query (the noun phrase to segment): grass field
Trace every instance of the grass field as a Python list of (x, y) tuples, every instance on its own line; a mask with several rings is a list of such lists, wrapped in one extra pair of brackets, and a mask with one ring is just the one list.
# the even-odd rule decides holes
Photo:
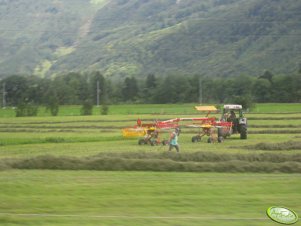
[[(178, 117), (200, 117), (193, 110), (193, 105), (122, 105), (110, 107), (111, 115), (99, 115), (98, 109), (94, 109), (94, 116), (79, 116), (79, 106), (61, 108), (60, 116), (51, 117), (41, 111), (39, 117), (16, 118), (12, 109), (0, 109), (0, 225), (227, 225), (277, 225), (266, 217), (265, 212), (268, 207), (276, 205), (289, 207), (301, 214), (300, 194), (301, 186), (301, 104), (258, 104), (247, 116), (249, 120), (248, 140), (240, 140), (237, 134), (219, 144), (208, 144), (205, 139), (198, 143), (191, 143), (191, 137), (198, 131), (191, 128), (183, 128), (179, 140), (181, 147), (181, 154), (168, 155), (166, 146), (139, 146), (136, 138), (122, 138), (121, 128), (134, 125), (138, 117), (144, 122), (150, 122), (157, 119), (168, 119)], [(163, 132), (161, 138), (168, 138), (168, 132)], [(123, 167), (131, 171), (117, 171)], [(123, 166), (113, 165), (117, 162)]]
[[(195, 114), (194, 106), (198, 104), (129, 104), (125, 105), (113, 105), (109, 106), (109, 115), (125, 115), (164, 114)], [(301, 104), (297, 103), (278, 104), (276, 103), (269, 103), (267, 104), (256, 104), (255, 107), (249, 110), (249, 113), (260, 113), (258, 114), (267, 113), (271, 114), (286, 113), (301, 113)], [(59, 116), (79, 116), (81, 106), (61, 106), (59, 109)], [(12, 108), (8, 108), (4, 109), (0, 109), (0, 117), (15, 117), (15, 110)], [(46, 111), (45, 107), (39, 107), (38, 116), (50, 116), (50, 112)], [(101, 111), (101, 106), (99, 107), (93, 107), (93, 115), (99, 115)], [(219, 110), (221, 105), (216, 105)], [(212, 105), (211, 103), (207, 105)]]
[(132, 172), (55, 171), (11, 171), (0, 173), (1, 186), (0, 191), (1, 206), (0, 221), (1, 225), (134, 225), (226, 225), (259, 225), (276, 225), (265, 216), (265, 210), (269, 207), (275, 205), (289, 206), (297, 212), (301, 212), (300, 197), (300, 175), (280, 174), (260, 174), (172, 173)]

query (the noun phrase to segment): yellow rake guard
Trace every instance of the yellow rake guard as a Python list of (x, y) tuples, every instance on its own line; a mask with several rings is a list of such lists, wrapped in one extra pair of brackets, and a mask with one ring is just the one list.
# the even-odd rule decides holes
[(195, 106), (195, 109), (201, 112), (207, 112), (206, 118), (207, 117), (209, 116), (211, 112), (217, 112), (217, 108), (214, 106)]
[(200, 126), (201, 128), (205, 129), (209, 129), (213, 127), (212, 125), (208, 124), (204, 124)]
[(145, 135), (146, 134), (146, 130), (143, 128), (126, 128), (122, 129), (123, 138), (124, 137), (141, 137)]
[(217, 108), (214, 106), (195, 106), (195, 109), (199, 111), (203, 111), (208, 112), (217, 111)]

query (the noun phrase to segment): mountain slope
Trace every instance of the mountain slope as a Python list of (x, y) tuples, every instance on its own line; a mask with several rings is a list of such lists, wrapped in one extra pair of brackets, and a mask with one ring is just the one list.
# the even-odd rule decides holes
[(44, 0), (37, 3), (32, 0), (11, 0), (0, 4), (1, 28), (4, 32), (0, 36), (0, 74), (19, 73), (34, 73), (41, 76), (72, 71), (80, 71), (99, 70), (108, 75), (135, 75), (151, 73), (163, 74), (170, 73), (187, 73), (224, 76), (246, 74), (256, 75), (261, 74), (265, 70), (269, 70), (275, 73), (289, 73), (297, 71), (300, 62), (301, 44), (301, 2), (297, 0), (170, 0), (95, 0), (88, 2), (84, 0)]

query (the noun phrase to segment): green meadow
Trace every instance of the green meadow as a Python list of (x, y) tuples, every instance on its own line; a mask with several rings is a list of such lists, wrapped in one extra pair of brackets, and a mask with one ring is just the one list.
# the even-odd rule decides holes
[(294, 174), (253, 174), (197, 173), (115, 172), (79, 171), (34, 171), (3, 171), (0, 176), (1, 185), (0, 189), (1, 207), (0, 219), (1, 225), (123, 225), (127, 226), (138, 225), (221, 225), (229, 226), (248, 225), (264, 225), (270, 226), (277, 225), (266, 217), (265, 212), (268, 207), (275, 205), (286, 205), (300, 213), (300, 175)]
[[(135, 115), (140, 114), (145, 115), (153, 114), (157, 115), (164, 114), (196, 114), (194, 107), (197, 104), (122, 104), (118, 105), (109, 105), (109, 115)], [(251, 113), (256, 113), (262, 114), (270, 113), (268, 114), (297, 113), (301, 113), (301, 107), (299, 103), (288, 103), (284, 104), (272, 103), (265, 103), (263, 104), (256, 104), (253, 108), (248, 111)], [(59, 109), (59, 116), (79, 116), (81, 106), (61, 106)], [(8, 107), (8, 108), (0, 110), (0, 117), (15, 117), (15, 112), (14, 108)], [(38, 116), (50, 116), (50, 112), (44, 107), (39, 107)], [(93, 115), (100, 115), (101, 110), (101, 106), (97, 107), (95, 106), (93, 109)], [(221, 105), (214, 105), (220, 110)], [(207, 105), (212, 105), (211, 103)]]
[[(248, 140), (240, 140), (238, 135), (233, 135), (222, 143), (207, 144), (206, 137), (198, 143), (192, 143), (190, 138), (199, 131), (194, 128), (183, 128), (179, 140), (181, 150), (180, 154), (168, 153), (168, 146), (137, 145), (137, 138), (126, 138), (122, 136), (121, 128), (135, 126), (137, 118), (147, 123), (157, 120), (163, 120), (178, 117), (200, 117), (204, 116), (193, 109), (193, 104), (182, 105), (111, 105), (109, 115), (100, 115), (100, 110), (95, 107), (93, 116), (79, 116), (80, 106), (60, 107), (60, 116), (52, 117), (41, 108), (38, 117), (15, 118), (13, 109), (0, 109), (0, 225), (7, 225), (227, 225), (277, 225), (266, 217), (265, 210), (272, 206), (286, 206), (301, 214), (300, 194), (301, 182), (301, 104), (258, 104), (246, 114), (249, 127)], [(170, 131), (162, 131), (160, 135), (161, 139), (167, 139)]]

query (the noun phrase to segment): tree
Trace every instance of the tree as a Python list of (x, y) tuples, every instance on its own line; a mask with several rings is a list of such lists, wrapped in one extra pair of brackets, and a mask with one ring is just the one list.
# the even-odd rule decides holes
[(81, 109), (81, 115), (92, 115), (93, 111), (93, 105), (91, 100), (88, 99), (84, 101)]
[(137, 81), (134, 77), (128, 78), (130, 77), (126, 77), (124, 81), (124, 86), (122, 90), (123, 100), (126, 101), (133, 101), (137, 99), (139, 90), (138, 87)]
[(146, 80), (146, 88), (149, 89), (155, 89), (157, 86), (157, 82), (156, 78), (154, 74), (148, 74)]
[[(205, 79), (202, 79), (201, 84), (202, 87), (199, 87), (203, 90), (201, 90), (202, 94), (202, 102), (208, 103), (218, 101), (217, 94), (217, 92), (216, 81), (210, 78), (206, 77)], [(220, 88), (223, 89), (219, 91), (221, 91), (225, 88), (223, 87)]]
[(226, 97), (225, 102), (231, 103), (238, 104), (242, 105), (244, 109), (248, 109), (252, 107), (253, 107), (253, 103), (252, 88), (253, 81), (251, 77), (247, 76), (242, 76), (238, 77), (234, 77), (230, 79), (229, 79), (225, 82), (226, 92)]
[(252, 89), (252, 93), (256, 102), (260, 102), (262, 103), (271, 101), (271, 85), (270, 81), (265, 79), (260, 78), (255, 81), (255, 82)]
[(231, 98), (232, 102), (236, 104), (242, 105), (243, 109), (248, 110), (254, 107), (255, 104), (251, 96), (247, 95), (243, 96), (235, 96)]
[(45, 99), (46, 111), (49, 110), (52, 116), (57, 116), (59, 111), (59, 100), (56, 91), (53, 89), (49, 89), (47, 93)]
[(36, 104), (42, 104), (43, 102), (43, 96), (45, 92), (47, 85), (49, 85), (49, 81), (46, 81), (49, 79), (43, 79), (38, 77), (32, 76), (28, 76), (30, 77), (26, 77), (26, 90), (23, 94), (22, 97), (27, 99)]
[(49, 102), (51, 103), (47, 106), (50, 111), (51, 115), (53, 116), (57, 116), (59, 111), (59, 106), (58, 101), (57, 99), (53, 99)]
[(175, 83), (174, 82), (175, 89), (175, 93), (174, 102), (177, 103), (182, 103), (187, 102), (188, 98), (189, 100), (189, 95), (188, 95), (190, 88), (190, 84), (188, 78), (185, 76), (176, 76), (174, 77)]
[(64, 79), (63, 75), (62, 77), (58, 76), (52, 81), (52, 85), (54, 88), (57, 95), (58, 100), (60, 105), (71, 104), (78, 104), (77, 100), (77, 96), (75, 90), (70, 87), (67, 82), (66, 79)]
[(298, 77), (291, 76), (287, 75), (285, 76), (281, 75), (283, 76), (276, 76), (273, 78), (272, 95), (272, 99), (276, 102), (282, 102), (286, 103), (298, 101), (296, 98), (298, 96), (298, 92), (300, 89), (300, 85), (296, 83), (298, 81)]
[(152, 103), (154, 100), (154, 95), (156, 91), (157, 85), (157, 79), (154, 74), (148, 74), (145, 81), (145, 85), (141, 90), (140, 88), (141, 93), (140, 96), (143, 100), (144, 103)]
[(300, 103), (301, 101), (301, 73), (299, 74), (298, 74), (292, 77), (293, 82), (292, 85), (293, 98), (293, 102), (297, 102)]
[(199, 75), (195, 75), (193, 76), (188, 78), (189, 87), (186, 93), (186, 101), (190, 103), (198, 102), (199, 101), (200, 87), (199, 81), (200, 81)]
[(252, 85), (253, 83), (252, 78), (249, 76), (240, 76), (232, 79), (232, 84), (230, 84), (232, 87), (232, 93), (229, 93), (231, 97), (232, 96), (234, 95), (239, 96), (251, 96)]
[(16, 114), (16, 117), (22, 117), (33, 116), (37, 116), (38, 110), (38, 106), (33, 104), (34, 103), (30, 102), (24, 101), (25, 102), (20, 102), (17, 106), (15, 110)]
[(102, 105), (101, 110), (101, 115), (107, 115), (109, 111), (109, 106), (105, 101)]
[(176, 87), (175, 80), (174, 81), (173, 76), (170, 75), (168, 76), (167, 76), (159, 86), (154, 96), (154, 99), (156, 103), (175, 103), (176, 101), (176, 95), (177, 95), (176, 91)]
[(273, 81), (273, 79), (274, 75), (269, 71), (265, 71), (264, 74), (259, 77), (259, 79), (265, 79), (269, 81), (271, 84)]
[(14, 75), (15, 76), (11, 76), (3, 80), (4, 83), (5, 81), (6, 87), (6, 100), (8, 105), (11, 105), (16, 106), (21, 102), (24, 100), (25, 95), (28, 90), (28, 86), (26, 77)]

